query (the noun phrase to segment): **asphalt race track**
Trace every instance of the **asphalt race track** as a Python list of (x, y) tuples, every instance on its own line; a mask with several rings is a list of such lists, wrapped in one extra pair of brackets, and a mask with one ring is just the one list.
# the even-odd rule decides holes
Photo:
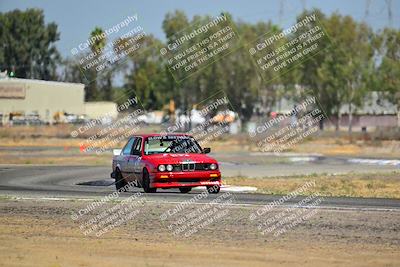
[[(70, 166), (22, 165), (0, 165), (0, 194), (18, 198), (69, 199), (89, 199), (94, 197), (99, 198), (114, 192), (113, 180), (109, 179), (110, 168), (106, 167)], [(338, 209), (383, 210), (394, 211), (400, 211), (400, 200), (388, 199), (344, 198), (342, 197), (330, 198), (326, 197), (319, 208)], [(188, 194), (182, 194), (175, 190), (159, 190), (154, 194), (146, 194), (147, 200), (158, 202), (180, 202), (190, 198), (200, 191), (194, 190)], [(235, 193), (235, 200), (233, 205), (264, 205), (281, 197), (275, 196), (250, 193)], [(301, 197), (297, 197), (286, 202), (287, 206), (301, 201)], [(209, 195), (208, 197), (200, 200), (207, 203), (219, 195)], [(122, 193), (123, 198), (129, 197), (133, 192)], [(91, 185), (77, 185), (81, 183), (92, 182), (97, 181)], [(141, 190), (135, 187), (134, 191)]]

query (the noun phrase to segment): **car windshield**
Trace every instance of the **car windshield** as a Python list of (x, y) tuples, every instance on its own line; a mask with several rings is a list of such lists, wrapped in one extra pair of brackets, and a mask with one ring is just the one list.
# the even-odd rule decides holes
[(145, 154), (148, 155), (152, 154), (171, 153), (202, 153), (202, 149), (194, 139), (193, 137), (187, 136), (156, 136), (152, 137), (147, 137), (145, 144)]

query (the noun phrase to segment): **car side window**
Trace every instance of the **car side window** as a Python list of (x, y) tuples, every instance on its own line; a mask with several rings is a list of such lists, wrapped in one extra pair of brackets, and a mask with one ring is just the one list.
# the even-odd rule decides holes
[(133, 145), (136, 139), (135, 137), (132, 137), (127, 143), (123, 149), (122, 152), (123, 155), (130, 155), (130, 154), (132, 150)]
[(132, 155), (139, 155), (140, 157), (142, 150), (142, 138), (137, 138), (137, 141), (136, 141), (132, 150)]

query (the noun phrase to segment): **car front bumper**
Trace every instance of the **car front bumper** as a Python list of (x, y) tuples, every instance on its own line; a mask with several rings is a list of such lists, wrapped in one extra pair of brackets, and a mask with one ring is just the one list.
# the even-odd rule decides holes
[(208, 186), (221, 185), (221, 175), (220, 171), (216, 170), (217, 171), (199, 171), (177, 172), (159, 172), (153, 173), (151, 187), (160, 188), (172, 188), (187, 187)]

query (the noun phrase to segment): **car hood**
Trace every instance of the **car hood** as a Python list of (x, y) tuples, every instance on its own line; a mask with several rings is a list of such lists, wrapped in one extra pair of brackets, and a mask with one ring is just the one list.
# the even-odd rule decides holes
[(217, 161), (211, 157), (208, 156), (204, 154), (176, 154), (162, 153), (164, 154), (159, 154), (147, 155), (146, 158), (148, 160), (158, 164), (179, 164), (186, 161), (192, 161), (198, 163), (217, 163)]

